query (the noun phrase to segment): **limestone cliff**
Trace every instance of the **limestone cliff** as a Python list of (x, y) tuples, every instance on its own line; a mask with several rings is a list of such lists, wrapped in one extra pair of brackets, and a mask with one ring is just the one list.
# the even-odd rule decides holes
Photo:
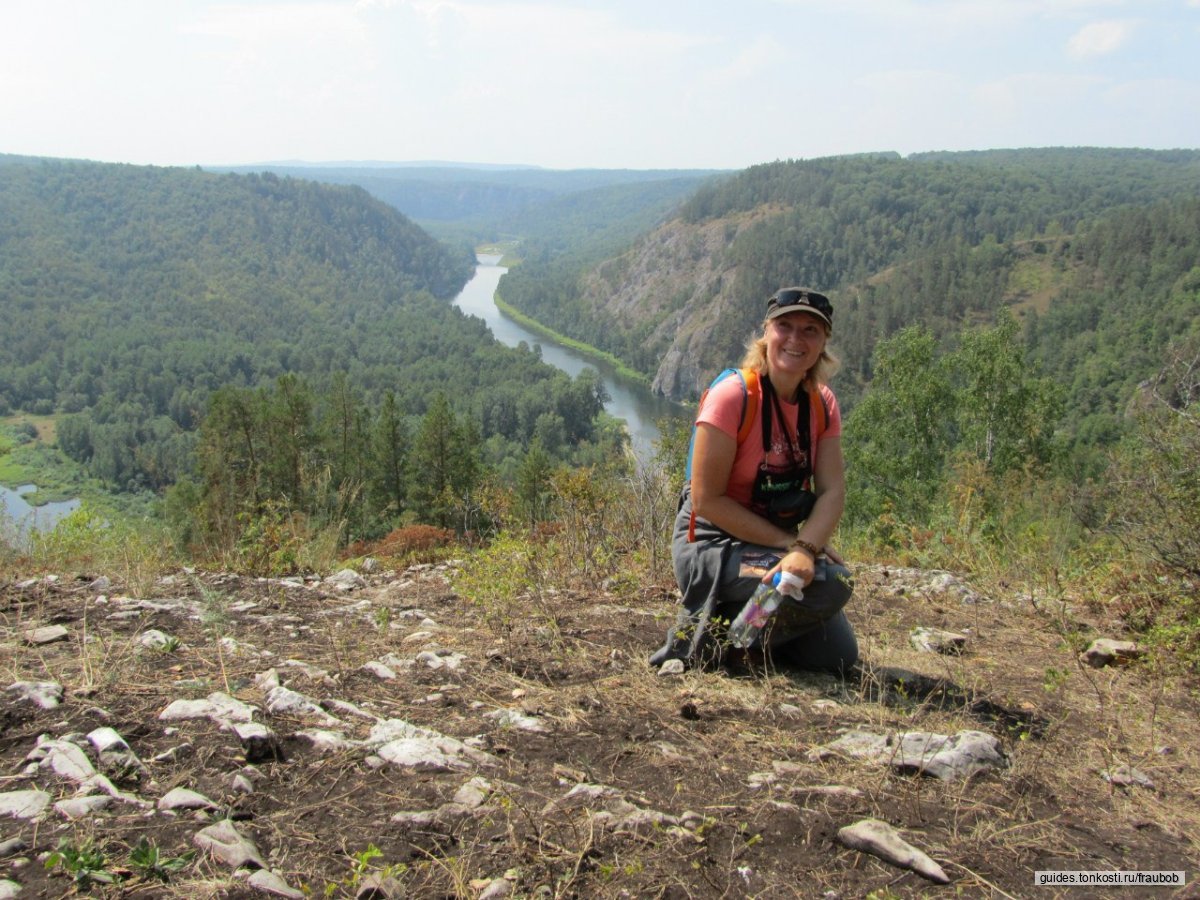
[(658, 362), (651, 387), (655, 393), (677, 400), (695, 399), (717, 370), (736, 361), (735, 356), (749, 334), (732, 334), (728, 323), (745, 321), (745, 315), (735, 310), (734, 287), (738, 269), (727, 261), (727, 249), (742, 231), (778, 211), (763, 207), (750, 213), (693, 224), (674, 219), (646, 235), (627, 253), (600, 265), (583, 278), (583, 298), (590, 307), (606, 309), (620, 330), (648, 330), (644, 344)]

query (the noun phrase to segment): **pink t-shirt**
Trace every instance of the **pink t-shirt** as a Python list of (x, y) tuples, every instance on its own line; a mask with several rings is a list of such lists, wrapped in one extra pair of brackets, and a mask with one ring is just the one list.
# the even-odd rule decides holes
[[(762, 415), (770, 404), (765, 395), (761, 399), (746, 440), (738, 447), (726, 490), (727, 496), (749, 508), (753, 484), (763, 459), (762, 440)], [(741, 379), (731, 375), (721, 381), (709, 391), (697, 416), (696, 424), (704, 423), (712, 425), (736, 440), (743, 408), (744, 388)], [(821, 385), (820, 389), (828, 414), (827, 425), (817, 442), (810, 465), (814, 472), (820, 442), (826, 439), (841, 436), (841, 423), (840, 412), (835, 395), (828, 386)], [(767, 462), (774, 464), (784, 464), (788, 460), (786, 443), (777, 426), (772, 429), (772, 446)], [(799, 404), (780, 401), (789, 434), (795, 435)], [(816, 409), (810, 409), (809, 434), (815, 434), (817, 428)]]

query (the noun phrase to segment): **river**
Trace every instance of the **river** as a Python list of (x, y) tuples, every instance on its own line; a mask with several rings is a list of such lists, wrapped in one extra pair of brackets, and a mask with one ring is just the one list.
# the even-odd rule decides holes
[(36, 492), (36, 485), (23, 485), (13, 490), (0, 484), (0, 542), (7, 542), (13, 546), (23, 546), (32, 531), (48, 531), (54, 528), (58, 521), (80, 506), (80, 499), (45, 503), (39, 506), (32, 506), (24, 497)]
[(540, 346), (543, 360), (561, 369), (574, 377), (586, 368), (592, 368), (598, 372), (611, 399), (605, 407), (607, 413), (624, 421), (630, 436), (633, 452), (640, 463), (648, 463), (654, 455), (656, 442), (660, 435), (656, 422), (662, 418), (687, 416), (688, 412), (684, 407), (653, 394), (642, 384), (621, 376), (609, 365), (554, 342), (525, 328), (503, 315), (495, 305), (494, 298), (499, 281), (508, 268), (499, 265), (500, 257), (480, 254), (475, 276), (468, 282), (454, 302), (463, 312), (484, 319), (496, 338), (507, 346), (514, 347), (523, 342), (530, 346)]

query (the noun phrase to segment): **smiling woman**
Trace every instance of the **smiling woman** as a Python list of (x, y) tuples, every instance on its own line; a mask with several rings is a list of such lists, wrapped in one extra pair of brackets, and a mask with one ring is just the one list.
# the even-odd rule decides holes
[(833, 317), (832, 305), (823, 294), (803, 288), (784, 288), (768, 300), (762, 335), (751, 342), (738, 377), (723, 378), (705, 394), (697, 417), (690, 476), (675, 524), (673, 559), (684, 608), (665, 645), (650, 660), (656, 666), (675, 659), (698, 664), (726, 658), (720, 623), (731, 621), (753, 593), (779, 571), (803, 585), (803, 597), (785, 598), (754, 650), (766, 651), (776, 663), (845, 672), (857, 660), (857, 643), (842, 609), (851, 594), (850, 573), (827, 545), (841, 517), (846, 493), (840, 440), (841, 420), (836, 398), (824, 383), (837, 364), (826, 348)]

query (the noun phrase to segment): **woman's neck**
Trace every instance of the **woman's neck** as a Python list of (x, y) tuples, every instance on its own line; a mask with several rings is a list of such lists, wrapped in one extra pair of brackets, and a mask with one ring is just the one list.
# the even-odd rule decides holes
[(771, 382), (772, 387), (780, 399), (786, 402), (795, 402), (804, 379), (770, 372), (768, 371), (768, 376)]

